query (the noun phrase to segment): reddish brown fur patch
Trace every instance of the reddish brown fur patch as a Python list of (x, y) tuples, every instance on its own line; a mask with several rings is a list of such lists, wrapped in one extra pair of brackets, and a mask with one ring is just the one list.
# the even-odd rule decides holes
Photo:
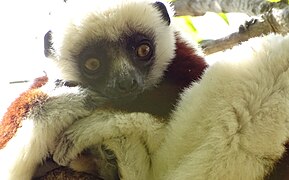
[(28, 112), (36, 105), (46, 100), (48, 96), (44, 93), (39, 90), (38, 88), (44, 85), (48, 80), (46, 76), (38, 78), (37, 78), (33, 84), (28, 90), (23, 93), (9, 106), (0, 123), (0, 149), (4, 148), (7, 143), (16, 133), (18, 129), (19, 128), (20, 128), (22, 124), (22, 120), (26, 117)]
[(39, 77), (35, 79), (33, 84), (31, 85), (30, 89), (34, 89), (42, 87), (42, 86), (48, 82), (48, 77), (46, 76), (41, 76), (43, 77)]
[(187, 44), (185, 40), (181, 38), (179, 34), (176, 33), (176, 56), (166, 72), (165, 77), (171, 81), (172, 81), (180, 87), (182, 88), (187, 87), (193, 82), (191, 81), (197, 81), (201, 76), (208, 65), (202, 56), (198, 55), (196, 50), (192, 46)]

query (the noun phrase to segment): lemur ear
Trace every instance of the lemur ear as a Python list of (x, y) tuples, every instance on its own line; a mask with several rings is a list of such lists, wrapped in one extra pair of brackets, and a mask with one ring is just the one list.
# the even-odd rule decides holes
[(44, 53), (45, 57), (49, 57), (53, 55), (53, 48), (52, 44), (54, 43), (51, 42), (52, 38), (52, 33), (50, 29), (45, 35), (44, 38)]
[(171, 21), (169, 14), (166, 7), (162, 2), (156, 1), (157, 2), (153, 3), (153, 6), (158, 10), (160, 11), (162, 15), (162, 19), (166, 22), (167, 22), (167, 25), (170, 25)]

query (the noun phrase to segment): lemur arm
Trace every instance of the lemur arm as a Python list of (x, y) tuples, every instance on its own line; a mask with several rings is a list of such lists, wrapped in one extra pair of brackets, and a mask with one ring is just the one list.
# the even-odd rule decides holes
[[(144, 163), (144, 161), (150, 161), (150, 156), (159, 146), (163, 139), (166, 126), (164, 123), (150, 115), (145, 113), (132, 113), (112, 112), (104, 110), (101, 111), (97, 110), (91, 115), (76, 122), (71, 126), (62, 134), (53, 157), (56, 162), (62, 165), (67, 165), (79, 155), (82, 151), (95, 145), (104, 144), (108, 146), (108, 148), (113, 150), (118, 160), (118, 167), (123, 168), (130, 169), (129, 167), (137, 168), (133, 172), (125, 170), (121, 170), (124, 174), (121, 176), (140, 177), (146, 177), (147, 175), (144, 169), (149, 169), (149, 163)], [(143, 175), (134, 176), (128, 172), (135, 173), (133, 174), (140, 173)]]

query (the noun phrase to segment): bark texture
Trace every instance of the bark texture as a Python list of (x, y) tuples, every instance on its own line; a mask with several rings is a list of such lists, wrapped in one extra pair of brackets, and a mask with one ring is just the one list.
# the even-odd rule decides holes
[(282, 0), (278, 2), (270, 2), (266, 0), (200, 0), (178, 0), (173, 3), (175, 7), (176, 11), (176, 15), (188, 15), (197, 16), (204, 15), (207, 11), (219, 13), (240, 12), (252, 16), (252, 20), (251, 20), (240, 25), (239, 31), (222, 38), (215, 40), (210, 41), (206, 41), (201, 44), (201, 47), (203, 47), (205, 54), (211, 54), (220, 51), (225, 50), (234, 46), (253, 37), (264, 35), (271, 33), (276, 33), (285, 34), (289, 32), (289, 9), (288, 0)]

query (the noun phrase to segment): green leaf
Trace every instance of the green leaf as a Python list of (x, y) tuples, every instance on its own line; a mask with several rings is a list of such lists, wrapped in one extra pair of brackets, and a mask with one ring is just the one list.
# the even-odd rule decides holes
[(227, 25), (229, 25), (229, 21), (227, 15), (224, 13), (218, 13), (219, 16), (225, 21)]
[(190, 17), (189, 16), (185, 16), (184, 19), (184, 20), (187, 25), (189, 29), (190, 27), (191, 31), (192, 31), (196, 33), (197, 33), (197, 30), (194, 25)]
[[(276, 3), (282, 1), (280, 0), (267, 0), (268, 2), (272, 2)], [(289, 0), (288, 1), (289, 3)]]
[[(283, 1), (283, 0), (267, 0), (268, 2), (277, 3)], [(289, 4), (289, 0), (287, 2), (287, 4)], [(284, 2), (283, 3), (286, 1), (284, 0)]]
[(186, 34), (190, 34), (191, 37), (198, 42), (202, 40), (203, 39), (199, 36), (198, 31), (194, 24), (193, 23), (192, 19), (194, 19), (190, 16), (176, 16), (178, 17), (174, 17), (176, 24), (181, 30), (182, 28), (182, 31), (188, 33)]

